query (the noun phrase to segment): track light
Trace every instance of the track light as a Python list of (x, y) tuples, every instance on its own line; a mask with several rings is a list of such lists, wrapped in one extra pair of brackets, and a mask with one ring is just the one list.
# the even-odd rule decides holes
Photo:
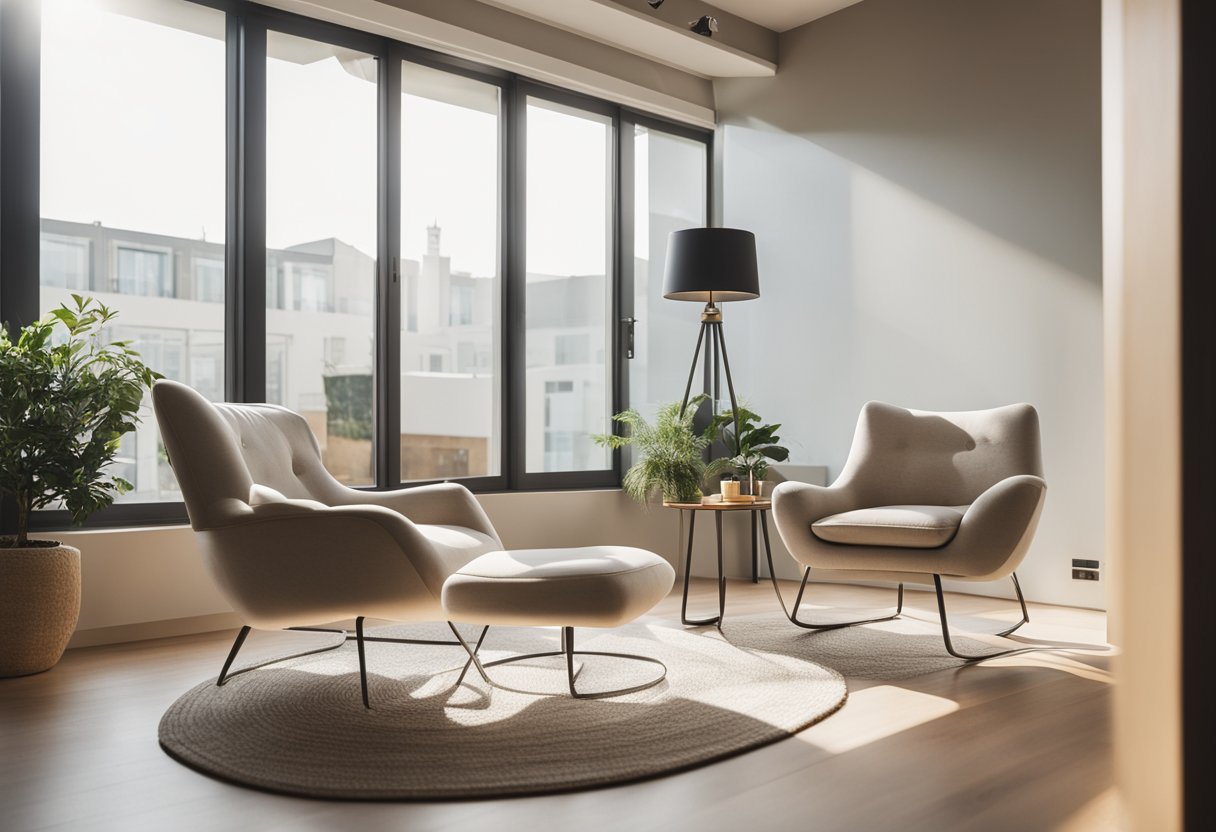
[(647, 0), (649, 6), (653, 9), (657, 9), (662, 5), (665, 0)]
[(718, 31), (718, 22), (716, 18), (706, 14), (696, 21), (692, 21), (688, 24), (691, 31), (702, 36), (710, 37)]

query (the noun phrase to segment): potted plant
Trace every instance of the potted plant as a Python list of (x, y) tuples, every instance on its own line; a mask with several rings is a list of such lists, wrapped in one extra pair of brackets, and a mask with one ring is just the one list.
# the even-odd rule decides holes
[(698, 435), (692, 425), (697, 408), (707, 398), (702, 395), (693, 398), (681, 412), (680, 402), (660, 407), (653, 426), (635, 410), (631, 409), (615, 415), (613, 419), (628, 428), (628, 435), (598, 435), (592, 438), (601, 445), (617, 449), (631, 444), (638, 451), (638, 459), (624, 475), (623, 490), (635, 500), (645, 503), (654, 491), (660, 492), (664, 502), (699, 502), (702, 496), (701, 487), (706, 477), (729, 467), (729, 461), (719, 459), (706, 463), (704, 456), (711, 439), (706, 435)]
[(73, 294), (73, 305), (63, 304), (46, 317), (22, 329), (15, 342), (0, 325), (0, 493), (16, 502), (16, 535), (0, 539), (0, 678), (46, 671), (59, 660), (77, 624), (80, 596), (80, 551), (54, 540), (29, 539), (30, 513), (61, 501), (77, 525), (133, 486), (108, 472), (123, 435), (135, 429), (141, 399), (159, 375), (148, 368), (126, 341), (101, 342), (97, 333), (117, 314), (99, 302)]
[(789, 449), (779, 445), (780, 438), (777, 433), (781, 424), (763, 424), (758, 414), (740, 405), (738, 409), (737, 433), (734, 410), (725, 411), (713, 417), (705, 432), (711, 442), (720, 436), (725, 446), (736, 453), (728, 461), (747, 484), (747, 493), (759, 497), (764, 479), (767, 475), (770, 461), (785, 461), (789, 456)]

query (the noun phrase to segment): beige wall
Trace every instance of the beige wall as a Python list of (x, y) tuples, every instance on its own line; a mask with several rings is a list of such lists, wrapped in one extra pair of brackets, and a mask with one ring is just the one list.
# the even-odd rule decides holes
[(1105, 186), (1107, 369), (1108, 536), (1116, 570), (1114, 640), (1123, 652), (1117, 659), (1115, 697), (1116, 775), (1133, 830), (1169, 831), (1182, 828), (1181, 617), (1181, 399), (1179, 215), (1179, 8), (1177, 0), (1104, 0)]
[[(722, 222), (757, 232), (762, 294), (758, 301), (726, 305), (725, 320), (736, 384), (766, 418), (782, 423), (796, 462), (827, 463), (834, 478), (846, 458), (858, 412), (865, 400), (879, 399), (926, 410), (974, 409), (1027, 400), (1040, 410), (1049, 493), (1036, 541), (1018, 576), (1032, 600), (1103, 608), (1105, 584), (1071, 580), (1072, 557), (1104, 559), (1099, 0), (868, 0), (781, 35), (777, 77), (716, 82)], [(1009, 582), (957, 588), (1007, 595)]]

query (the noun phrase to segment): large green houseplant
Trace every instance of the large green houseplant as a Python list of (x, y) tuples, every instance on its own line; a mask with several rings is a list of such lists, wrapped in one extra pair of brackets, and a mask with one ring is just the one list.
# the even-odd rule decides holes
[(697, 433), (693, 425), (693, 419), (698, 407), (708, 397), (701, 395), (690, 400), (687, 407), (682, 409), (679, 402), (660, 407), (653, 425), (635, 410), (631, 409), (615, 415), (613, 419), (626, 427), (627, 435), (599, 435), (593, 438), (600, 444), (614, 449), (632, 445), (639, 457), (624, 475), (623, 490), (637, 501), (645, 503), (654, 492), (659, 492), (665, 502), (699, 502), (702, 495), (701, 488), (706, 477), (727, 469), (730, 464), (725, 460), (704, 461), (704, 453), (710, 441), (706, 435)]
[(77, 524), (131, 488), (130, 483), (108, 472), (123, 436), (136, 428), (141, 400), (159, 374), (148, 368), (126, 341), (103, 341), (98, 334), (117, 314), (97, 300), (74, 295), (72, 301), (22, 329), (15, 340), (0, 326), (0, 493), (16, 503), (16, 534), (0, 540), (0, 676), (24, 675), (48, 669), (58, 661), (74, 629), (79, 613), (79, 551), (54, 540), (29, 539), (30, 513), (61, 502)]

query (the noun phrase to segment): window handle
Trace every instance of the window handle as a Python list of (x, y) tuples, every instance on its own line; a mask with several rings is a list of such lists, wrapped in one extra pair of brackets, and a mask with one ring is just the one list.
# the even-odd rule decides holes
[(634, 317), (625, 317), (620, 320), (626, 325), (626, 359), (632, 359), (635, 357), (635, 325), (638, 319)]

